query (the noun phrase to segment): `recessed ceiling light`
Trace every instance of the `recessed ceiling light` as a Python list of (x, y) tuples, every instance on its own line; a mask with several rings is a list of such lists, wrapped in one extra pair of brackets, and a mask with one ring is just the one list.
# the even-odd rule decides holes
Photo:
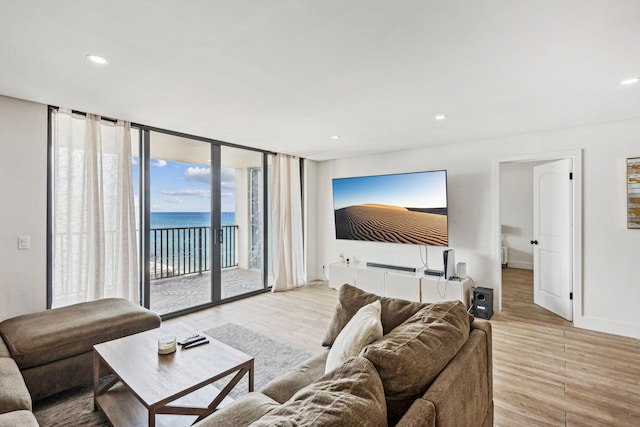
[(88, 54), (87, 56), (86, 54), (86, 59), (91, 62), (102, 65), (104, 65), (108, 64), (108, 60), (103, 57), (96, 55), (92, 54)]
[(336, 135), (332, 135), (334, 136), (331, 136), (331, 139), (337, 140), (340, 139), (340, 136)]
[(632, 78), (626, 79), (622, 81), (621, 82), (622, 85), (629, 85), (637, 83), (640, 81), (640, 77), (634, 77), (636, 78)]
[(441, 121), (446, 119), (447, 117), (447, 115), (442, 114), (434, 116), (435, 120)]

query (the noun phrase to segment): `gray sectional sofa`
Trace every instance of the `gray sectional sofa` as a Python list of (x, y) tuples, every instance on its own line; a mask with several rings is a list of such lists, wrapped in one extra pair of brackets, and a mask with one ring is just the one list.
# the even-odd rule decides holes
[(401, 427), (416, 426), (438, 427), (443, 426), (493, 426), (492, 338), (490, 322), (470, 318), (461, 302), (425, 304), (380, 297), (344, 284), (341, 289), (335, 315), (323, 344), (331, 347), (340, 332), (360, 308), (376, 300), (381, 300), (383, 337), (364, 348), (358, 356), (349, 359), (332, 371), (325, 373), (325, 366), (329, 350), (323, 350), (305, 362), (272, 381), (261, 391), (247, 394), (199, 422), (196, 427), (279, 426), (377, 426), (396, 425)]
[[(492, 344), (490, 323), (472, 319), (461, 302), (426, 304), (376, 296), (344, 284), (340, 291), (339, 300), (331, 325), (323, 341), (324, 346), (337, 348), (341, 333), (360, 309), (370, 304), (378, 306), (382, 337), (365, 346), (357, 355), (340, 362), (334, 369), (326, 367), (330, 349), (322, 350), (305, 362), (272, 381), (263, 390), (245, 395), (199, 422), (197, 427), (280, 426), (342, 426), (383, 427), (388, 425), (441, 427), (450, 426), (493, 426)], [(159, 326), (161, 320), (150, 312), (120, 300), (101, 301), (19, 317), (0, 322), (0, 427), (39, 425), (31, 410), (33, 395), (41, 396), (90, 381), (91, 362), (88, 358), (93, 344)], [(82, 369), (79, 381), (71, 369)]]

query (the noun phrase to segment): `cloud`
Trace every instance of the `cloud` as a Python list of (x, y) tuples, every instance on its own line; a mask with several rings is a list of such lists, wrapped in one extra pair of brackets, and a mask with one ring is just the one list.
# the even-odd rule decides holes
[(196, 196), (206, 198), (210, 198), (211, 196), (210, 190), (190, 189), (185, 189), (183, 190), (161, 190), (160, 193), (162, 194), (174, 196)]
[(179, 204), (183, 203), (183, 200), (181, 198), (177, 197), (172, 197), (174, 198), (165, 198), (164, 200), (169, 203), (175, 204)]
[(168, 161), (159, 159), (152, 165), (161, 168), (166, 166)]
[(185, 171), (184, 175), (185, 179), (195, 181), (201, 182), (206, 184), (210, 184), (210, 177), (211, 173), (210, 168), (200, 167), (190, 167)]
[(133, 156), (131, 160), (132, 161), (132, 165), (138, 165), (138, 158), (137, 156)]
[(231, 168), (221, 168), (221, 188), (229, 192), (235, 192), (235, 188), (236, 170)]
[(221, 189), (223, 193), (235, 193), (235, 182), (222, 181), (221, 184)]

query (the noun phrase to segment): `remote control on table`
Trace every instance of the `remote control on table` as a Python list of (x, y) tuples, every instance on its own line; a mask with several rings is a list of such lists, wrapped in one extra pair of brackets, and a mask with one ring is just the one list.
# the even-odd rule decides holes
[(195, 347), (201, 345), (210, 343), (209, 342), (209, 340), (203, 337), (205, 339), (203, 340), (196, 341), (186, 345), (182, 346), (182, 349), (187, 349)]
[(179, 344), (183, 346), (191, 344), (195, 342), (201, 341), (206, 339), (206, 337), (205, 336), (197, 335), (193, 335), (179, 342)]

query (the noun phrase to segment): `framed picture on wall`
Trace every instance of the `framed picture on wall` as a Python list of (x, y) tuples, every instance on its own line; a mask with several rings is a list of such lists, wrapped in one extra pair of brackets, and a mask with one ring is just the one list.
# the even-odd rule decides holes
[(627, 158), (627, 197), (628, 201), (627, 212), (627, 228), (632, 229), (640, 229), (640, 157)]

